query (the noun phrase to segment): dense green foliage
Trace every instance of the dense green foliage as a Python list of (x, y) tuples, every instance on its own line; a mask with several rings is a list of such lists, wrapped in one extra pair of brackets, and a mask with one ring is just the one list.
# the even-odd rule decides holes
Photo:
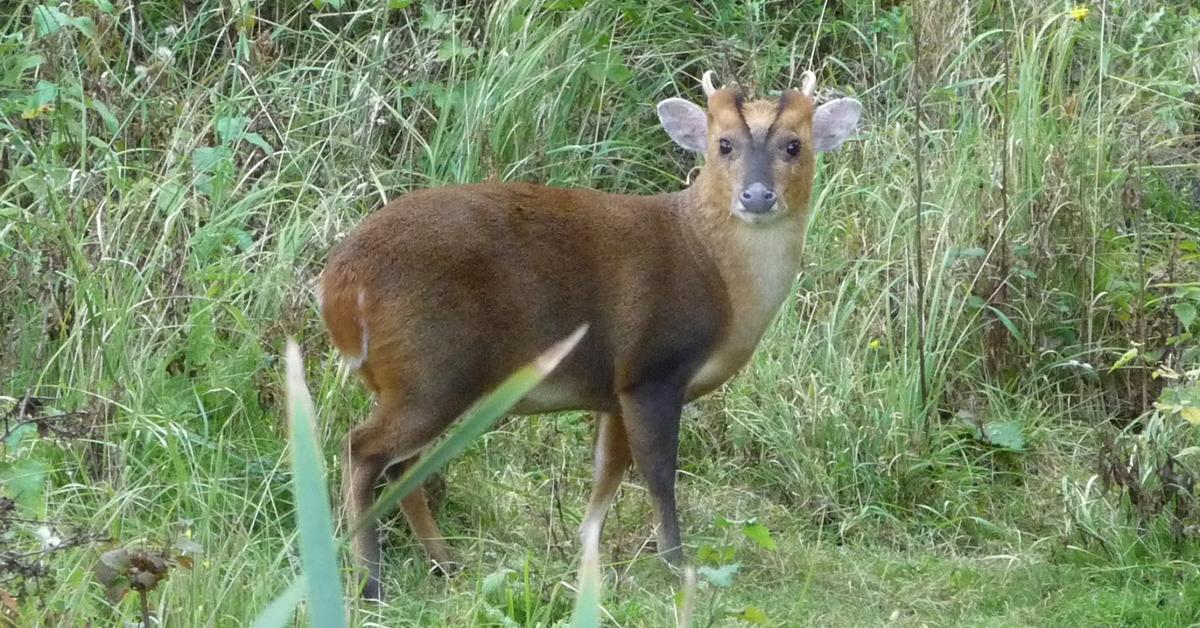
[[(710, 2), (535, 0), (443, 4), (429, 1), (83, 0), (58, 4), (13, 0), (0, 21), (0, 412), (9, 416), (0, 450), (0, 615), (19, 624), (109, 625), (141, 619), (141, 599), (168, 625), (241, 625), (254, 617), (299, 574), (280, 355), (289, 334), (302, 342), (327, 468), (336, 471), (340, 438), (370, 403), (353, 380), (342, 375), (316, 314), (311, 285), (329, 247), (386, 198), (419, 187), (494, 178), (645, 193), (679, 189), (696, 163), (659, 130), (653, 104), (666, 96), (699, 99), (698, 75), (707, 68), (760, 94), (792, 85), (805, 68), (818, 72), (818, 92), (850, 94), (864, 102), (862, 133), (820, 161), (803, 275), (753, 361), (733, 382), (686, 410), (679, 495), (688, 551), (701, 568), (696, 624), (1183, 625), (1200, 621), (1200, 389), (1200, 75), (1200, 8), (1158, 0), (1113, 0), (1079, 7), (1055, 2)], [(401, 518), (385, 537), (390, 606), (353, 608), (351, 623), (549, 625), (570, 619), (578, 546), (575, 534), (587, 497), (592, 422), (576, 413), (506, 421), (448, 468), (439, 518), (467, 569), (448, 583), (428, 575)], [(679, 579), (647, 551), (649, 507), (635, 476), (606, 526), (603, 619), (615, 625), (673, 625)], [(166, 576), (142, 597), (92, 575), (114, 548), (161, 553)], [(923, 212), (918, 231), (914, 163), (920, 142)], [(930, 399), (920, 398), (921, 335)]]

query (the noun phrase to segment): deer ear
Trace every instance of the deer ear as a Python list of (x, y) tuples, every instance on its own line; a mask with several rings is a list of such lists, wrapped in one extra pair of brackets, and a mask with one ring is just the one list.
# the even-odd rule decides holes
[(669, 135), (677, 144), (685, 149), (696, 152), (704, 152), (706, 148), (707, 122), (707, 115), (699, 106), (689, 101), (678, 98), (670, 98), (660, 102), (657, 106), (658, 116), (663, 127)]
[(814, 113), (812, 127), (815, 152), (827, 152), (837, 150), (843, 142), (856, 128), (861, 115), (861, 104), (857, 100), (850, 98), (840, 98), (821, 105)]

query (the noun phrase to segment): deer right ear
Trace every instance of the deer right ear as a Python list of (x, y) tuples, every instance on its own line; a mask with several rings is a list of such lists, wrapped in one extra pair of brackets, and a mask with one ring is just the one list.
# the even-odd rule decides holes
[(658, 116), (663, 127), (669, 135), (679, 146), (691, 151), (704, 153), (706, 146), (707, 124), (707, 115), (699, 106), (689, 101), (679, 98), (670, 98), (660, 102), (657, 106)]

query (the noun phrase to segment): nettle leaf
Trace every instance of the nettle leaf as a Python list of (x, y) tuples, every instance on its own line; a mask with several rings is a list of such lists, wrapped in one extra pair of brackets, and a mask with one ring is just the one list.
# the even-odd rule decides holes
[(230, 145), (235, 143), (242, 138), (251, 119), (244, 116), (235, 116), (233, 117), (225, 117), (217, 119), (215, 123), (216, 132), (218, 139), (221, 144)]
[(425, 30), (434, 31), (440, 31), (446, 28), (450, 23), (450, 18), (444, 13), (438, 10), (430, 3), (422, 3), (422, 17), (420, 21), (420, 27)]
[(91, 99), (90, 104), (100, 117), (110, 134), (116, 135), (119, 130), (119, 123), (116, 117), (108, 106), (103, 102), (97, 99)]
[(195, 301), (190, 322), (191, 327), (185, 350), (185, 360), (190, 367), (203, 367), (211, 364), (215, 346), (217, 342), (216, 335), (215, 323), (211, 306), (201, 305), (201, 301)]
[(203, 147), (195, 149), (192, 155), (193, 167), (195, 171), (202, 173), (212, 173), (219, 169), (223, 164), (231, 159), (232, 155), (230, 151), (227, 147), (222, 146), (220, 147)]
[(602, 58), (587, 64), (586, 70), (591, 78), (597, 82), (610, 82), (618, 84), (625, 84), (635, 76), (627, 67), (621, 54), (611, 50), (606, 50)]
[(29, 70), (37, 68), (46, 60), (41, 54), (26, 53), (14, 55), (10, 66), (6, 70), (3, 77), (3, 84), (8, 85), (14, 85), (19, 82), (23, 74)]
[(36, 33), (39, 38), (47, 37), (58, 32), (64, 27), (71, 23), (71, 18), (54, 6), (48, 5), (41, 5), (34, 8), (32, 17)]
[(28, 512), (38, 515), (42, 514), (43, 499), (47, 466), (45, 462), (36, 457), (28, 456), (17, 459), (9, 465), (0, 467), (0, 483), (6, 487), (5, 492), (10, 495), (17, 504)]
[(756, 543), (761, 547), (768, 550), (773, 550), (777, 549), (777, 545), (770, 533), (769, 529), (765, 526), (759, 523), (751, 521), (743, 525), (743, 532), (746, 537)]
[(714, 586), (721, 588), (727, 588), (732, 586), (733, 577), (740, 568), (740, 563), (732, 563), (718, 568), (702, 567), (698, 568), (698, 574), (703, 578)]
[(115, 11), (114, 6), (109, 0), (86, 0), (91, 4), (92, 4), (105, 13), (112, 15)]
[(49, 82), (43, 80), (39, 80), (34, 91), (27, 100), (29, 107), (34, 108), (54, 103), (58, 96), (60, 91), (57, 84)]
[(496, 571), (486, 576), (482, 584), (482, 592), (487, 596), (493, 596), (503, 590), (510, 576), (517, 572), (508, 568), (501, 568)]
[(1195, 305), (1185, 302), (1182, 302), (1173, 304), (1172, 309), (1184, 329), (1190, 328), (1197, 318), (1197, 309)]
[(24, 445), (27, 440), (31, 443), (37, 440), (37, 425), (31, 422), (27, 422), (11, 429), (3, 442), (8, 452), (13, 452), (18, 450)]
[(460, 43), (456, 37), (452, 37), (443, 41), (439, 47), (436, 57), (436, 61), (444, 62), (459, 58), (467, 58), (475, 54), (476, 50), (473, 46)]
[(232, 150), (225, 146), (217, 147), (202, 147), (194, 150), (192, 156), (192, 162), (194, 174), (194, 184), (197, 190), (211, 197), (221, 196), (233, 178)]
[(252, 132), (250, 133), (246, 133), (243, 139), (249, 143), (261, 149), (268, 155), (273, 154), (275, 150), (272, 145), (265, 140), (260, 134)]
[(1024, 451), (1026, 443), (1022, 433), (1021, 426), (1015, 422), (1009, 421), (1005, 422), (990, 423), (984, 426), (981, 440), (995, 446), (1016, 451)]
[(94, 22), (90, 17), (83, 16), (79, 17), (70, 18), (70, 23), (80, 32), (92, 38), (96, 37), (96, 30)]
[(166, 182), (160, 186), (157, 192), (156, 204), (156, 208), (160, 216), (165, 217), (175, 213), (182, 205), (186, 198), (186, 187), (174, 182)]

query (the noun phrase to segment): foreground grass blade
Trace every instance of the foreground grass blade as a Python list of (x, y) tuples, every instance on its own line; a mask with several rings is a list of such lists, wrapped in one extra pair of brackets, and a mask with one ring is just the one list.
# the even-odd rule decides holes
[(253, 628), (279, 628), (287, 625), (292, 618), (295, 608), (304, 597), (306, 580), (297, 577), (285, 591), (273, 600), (254, 621)]
[(599, 624), (599, 606), (601, 591), (601, 573), (598, 555), (589, 555), (586, 551), (580, 565), (578, 592), (570, 624), (571, 628), (597, 628)]
[(547, 376), (576, 345), (587, 331), (588, 326), (584, 324), (575, 330), (570, 336), (554, 345), (529, 364), (514, 373), (499, 386), (467, 410), (459, 421), (458, 427), (446, 438), (421, 456), (420, 460), (396, 481), (392, 482), (362, 519), (347, 536), (346, 541), (358, 529), (375, 521), (440, 468), (460, 453), (475, 439), (486, 431)]
[[(385, 491), (357, 525), (361, 526), (373, 521), (469, 445), (471, 441), (483, 433), (553, 371), (578, 343), (589, 328), (585, 323), (575, 330), (570, 336), (551, 347), (528, 365), (514, 373), (493, 391), (470, 408), (450, 435), (428, 451), (419, 461)], [(284, 625), (301, 597), (296, 591), (301, 589), (296, 581), (269, 605), (255, 621), (256, 628), (273, 628)], [(297, 407), (293, 393), (297, 389), (303, 396), (302, 408), (312, 417), (311, 401), (304, 386), (298, 349), (289, 343), (288, 354), (288, 383), (289, 409)], [(333, 540), (327, 495), (321, 503), (325, 505), (325, 523), (331, 527), (324, 538), (328, 540), (331, 566), (327, 566), (335, 582), (324, 586), (336, 586), (338, 614), (336, 623), (326, 624), (319, 620), (314, 603), (313, 626), (343, 626), (344, 622), (340, 580), (337, 576), (336, 562), (333, 558)], [(311, 585), (314, 581), (309, 571), (312, 566), (304, 552), (305, 534), (301, 526), (302, 559), (305, 580)], [(315, 440), (310, 419), (308, 425), (309, 441), (315, 452)], [(357, 526), (338, 542), (345, 545), (353, 535)], [(303, 520), (302, 504), (297, 494), (298, 517)], [(298, 440), (293, 417), (293, 441)], [(300, 485), (298, 467), (295, 474), (298, 490)], [(294, 462), (297, 458), (297, 447), (293, 442)], [(321, 491), (324, 496), (324, 485), (321, 479)]]
[(321, 453), (315, 430), (315, 412), (304, 380), (302, 361), (298, 346), (289, 339), (286, 354), (286, 382), (293, 478), (301, 559), (310, 607), (310, 623), (315, 626), (334, 628), (345, 626), (345, 607), (333, 533), (332, 516)]

